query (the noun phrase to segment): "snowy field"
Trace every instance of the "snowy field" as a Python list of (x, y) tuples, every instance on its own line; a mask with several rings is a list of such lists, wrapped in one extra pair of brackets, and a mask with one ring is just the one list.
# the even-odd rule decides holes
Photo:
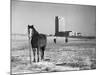
[(25, 73), (36, 73), (47, 72), (51, 72), (68, 71), (85, 70), (95, 69), (96, 67), (96, 40), (94, 39), (88, 40), (90, 39), (74, 39), (70, 38), (68, 39), (68, 43), (66, 43), (64, 42), (65, 38), (59, 37), (57, 37), (57, 41), (56, 45), (53, 41), (53, 38), (55, 37), (47, 37), (47, 45), (44, 55), (44, 61), (38, 62), (39, 63), (34, 63), (30, 64), (29, 61), (29, 51), (28, 38), (25, 36), (14, 36), (16, 35), (12, 36), (12, 40), (11, 45), (12, 45), (11, 50), (11, 68), (12, 74), (21, 74), (23, 75)]

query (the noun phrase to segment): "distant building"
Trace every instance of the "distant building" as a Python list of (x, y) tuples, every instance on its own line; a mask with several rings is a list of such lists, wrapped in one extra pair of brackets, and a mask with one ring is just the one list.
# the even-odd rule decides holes
[(82, 36), (82, 33), (76, 32), (72, 32), (68, 35), (71, 36)]
[(69, 36), (69, 33), (73, 31), (65, 31), (65, 21), (63, 17), (61, 17), (55, 16), (55, 36), (63, 36), (61, 37), (65, 36)]
[(82, 36), (82, 34), (81, 33), (77, 33), (77, 36)]

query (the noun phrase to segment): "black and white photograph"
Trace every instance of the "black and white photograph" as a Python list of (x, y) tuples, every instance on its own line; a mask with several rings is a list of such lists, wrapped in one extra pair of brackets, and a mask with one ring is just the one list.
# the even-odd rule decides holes
[(96, 6), (94, 5), (85, 5), (77, 4), (57, 3), (44, 2), (30, 1), (11, 0), (11, 30), (10, 34), (11, 38), (10, 37), (11, 43), (11, 50), (10, 59), (11, 67), (10, 65), (11, 73), (13, 75), (18, 75), (42, 73), (59, 72), (77, 71), (90, 70), (95, 70), (96, 68)]

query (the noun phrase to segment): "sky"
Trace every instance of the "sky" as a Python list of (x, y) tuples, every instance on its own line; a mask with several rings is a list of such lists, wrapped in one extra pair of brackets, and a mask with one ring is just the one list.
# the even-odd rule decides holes
[(41, 33), (48, 34), (55, 34), (55, 16), (62, 16), (64, 18), (65, 24), (65, 29), (66, 31), (81, 32), (83, 36), (84, 35), (95, 36), (96, 32), (96, 6), (83, 5), (67, 4), (63, 4), (49, 3), (37, 2), (21, 1), (13, 0), (11, 4), (12, 4), (11, 7), (11, 14), (12, 12), (11, 16), (12, 20), (11, 18), (11, 23), (12, 33), (27, 34), (27, 27), (28, 23), (30, 25), (34, 25), (37, 31)]

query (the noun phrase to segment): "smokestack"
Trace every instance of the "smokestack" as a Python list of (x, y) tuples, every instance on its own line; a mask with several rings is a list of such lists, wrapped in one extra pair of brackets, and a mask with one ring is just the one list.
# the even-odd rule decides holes
[(59, 31), (59, 21), (58, 16), (55, 16), (55, 36)]

